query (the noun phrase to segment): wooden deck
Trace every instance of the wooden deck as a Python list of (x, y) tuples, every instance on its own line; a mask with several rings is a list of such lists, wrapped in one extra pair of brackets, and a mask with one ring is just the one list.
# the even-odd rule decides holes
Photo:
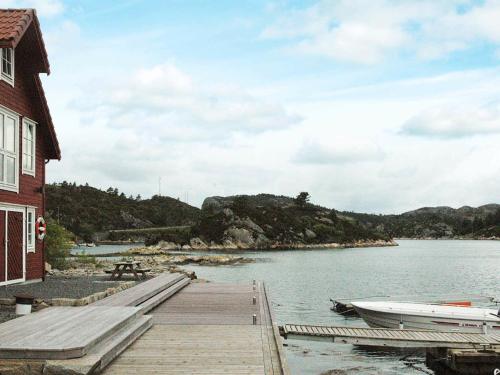
[(306, 339), (371, 346), (408, 347), (415, 347), (436, 348), (440, 347), (451, 348), (489, 348), (500, 347), (500, 334), (468, 334), (453, 332), (445, 332), (391, 329), (365, 328), (330, 326), (292, 325), (286, 325), (281, 328), (281, 333), (285, 338)]
[[(81, 307), (51, 307), (35, 313), (0, 324), (0, 374), (10, 373), (12, 367), (21, 364), (28, 367), (36, 365), (40, 374), (49, 375), (55, 373), (91, 374), (100, 371), (152, 326), (152, 316), (144, 314), (190, 283), (189, 278), (179, 274), (163, 274), (159, 276), (93, 304)], [(30, 374), (38, 373), (30, 370)]]
[(188, 286), (151, 311), (153, 318), (153, 327), (124, 352), (103, 372), (107, 375), (122, 374), (232, 374), (238, 375), (289, 374), (277, 327), (272, 315), (265, 289), (262, 284), (252, 285), (240, 285), (205, 283), (195, 283)]
[(144, 302), (166, 289), (184, 279), (187, 279), (185, 275), (178, 273), (165, 273), (143, 282), (131, 288), (93, 303), (94, 306), (136, 306)]
[(83, 307), (54, 307), (0, 324), (0, 358), (45, 359), (64, 359), (82, 357), (94, 346), (130, 323), (140, 318), (140, 309), (135, 307), (108, 307), (87, 306)]

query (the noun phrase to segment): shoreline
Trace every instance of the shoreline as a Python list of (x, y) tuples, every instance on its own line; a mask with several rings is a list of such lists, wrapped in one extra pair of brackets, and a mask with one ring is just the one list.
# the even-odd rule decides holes
[(401, 240), (418, 240), (427, 241), (431, 240), (436, 241), (443, 241), (447, 240), (452, 241), (500, 241), (500, 237), (481, 237), (477, 238), (459, 237), (443, 237), (439, 238), (425, 237), (397, 237), (399, 238), (394, 238), (394, 241)]
[(121, 254), (124, 255), (154, 255), (168, 252), (185, 251), (187, 252), (192, 251), (208, 252), (215, 251), (234, 252), (257, 251), (263, 252), (270, 251), (284, 251), (303, 250), (326, 249), (368, 248), (369, 247), (387, 247), (398, 246), (397, 242), (393, 240), (386, 241), (382, 240), (376, 240), (372, 241), (360, 241), (349, 243), (334, 243), (312, 244), (297, 243), (289, 244), (274, 244), (266, 248), (261, 248), (253, 247), (242, 244), (237, 244), (231, 243), (231, 245), (218, 244), (202, 245), (192, 246), (194, 245), (182, 245), (169, 242), (167, 243), (160, 243), (156, 245), (140, 247), (131, 249)]
[[(239, 246), (225, 246), (221, 244), (214, 244), (205, 246), (195, 247), (188, 245), (191, 249), (183, 245), (176, 244), (177, 248), (170, 250), (191, 250), (208, 251), (215, 250), (228, 251), (251, 250), (255, 251), (286, 250), (324, 248), (349, 248), (370, 247), (393, 246), (399, 246), (391, 243), (401, 240), (420, 240), (425, 241), (434, 240), (439, 241), (443, 240), (464, 241), (500, 241), (500, 237), (480, 237), (476, 238), (466, 237), (442, 237), (438, 238), (430, 237), (396, 237), (391, 241), (362, 241), (351, 243), (329, 243), (307, 244), (298, 243), (294, 244), (277, 244), (262, 248)], [(144, 241), (110, 241), (96, 241), (94, 246), (90, 246), (76, 245), (76, 247), (84, 249), (87, 247), (91, 248), (102, 245), (144, 245)], [(378, 244), (378, 242), (385, 242), (385, 244)], [(120, 253), (110, 253), (113, 254), (122, 254)]]

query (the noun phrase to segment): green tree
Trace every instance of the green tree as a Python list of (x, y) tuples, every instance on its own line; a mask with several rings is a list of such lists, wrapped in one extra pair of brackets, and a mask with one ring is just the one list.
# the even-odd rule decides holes
[(308, 202), (309, 202), (310, 198), (310, 196), (308, 192), (300, 192), (298, 196), (295, 199), (296, 204), (300, 207), (305, 207)]
[(233, 201), (233, 210), (238, 214), (243, 215), (248, 214), (249, 207), (250, 205), (248, 197), (240, 195), (241, 196), (236, 196)]
[(47, 222), (47, 235), (44, 240), (45, 244), (46, 259), (49, 264), (58, 269), (64, 269), (66, 266), (66, 259), (70, 254), (72, 234), (54, 220), (50, 219)]

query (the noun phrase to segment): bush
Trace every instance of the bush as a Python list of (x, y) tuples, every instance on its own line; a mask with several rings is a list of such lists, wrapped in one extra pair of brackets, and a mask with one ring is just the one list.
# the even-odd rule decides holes
[(92, 264), (96, 265), (99, 263), (98, 262), (95, 256), (88, 255), (85, 251), (85, 249), (78, 254), (76, 256), (78, 263), (85, 264)]
[(312, 229), (313, 231), (317, 236), (317, 240), (321, 242), (333, 242), (334, 237), (335, 239), (336, 232), (334, 227), (320, 223), (315, 225), (314, 225)]
[(44, 240), (45, 244), (46, 261), (53, 267), (59, 269), (64, 269), (67, 265), (67, 258), (70, 254), (70, 250), (72, 246), (71, 240), (73, 236), (70, 232), (50, 218), (47, 222), (47, 234)]

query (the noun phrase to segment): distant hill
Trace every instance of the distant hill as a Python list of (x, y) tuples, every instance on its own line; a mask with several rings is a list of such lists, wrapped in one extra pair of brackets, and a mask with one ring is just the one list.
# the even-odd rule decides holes
[[(475, 208), (466, 206), (456, 209), (449, 207), (425, 207), (398, 215), (380, 215), (338, 211), (289, 197), (266, 194), (206, 198), (201, 210), (173, 198), (156, 195), (149, 199), (128, 196), (111, 187), (105, 191), (86, 185), (64, 182), (46, 185), (47, 213), (80, 238), (89, 241), (96, 238), (103, 239), (112, 231), (120, 230), (111, 234), (110, 239), (124, 239), (133, 238), (147, 240), (149, 244), (164, 240), (183, 245), (188, 245), (199, 240), (208, 246), (212, 243), (238, 247), (261, 248), (291, 244), (319, 244), (387, 240), (394, 238), (500, 238), (500, 204), (489, 204)], [(141, 231), (122, 231), (127, 229), (141, 229)]]
[(398, 215), (380, 215), (345, 212), (345, 214), (354, 218), (367, 228), (376, 229), (392, 237), (401, 238), (487, 238), (495, 237), (500, 239), (500, 204), (488, 204), (478, 207), (465, 206), (455, 209), (447, 206), (431, 207), (424, 207)]
[(46, 208), (49, 215), (60, 222), (63, 226), (85, 240), (89, 242), (96, 233), (104, 233), (110, 230), (193, 225), (197, 223), (200, 213), (199, 209), (173, 198), (162, 196), (154, 196), (149, 199), (142, 199), (138, 197), (128, 197), (123, 193), (119, 193), (117, 189), (110, 188), (105, 191), (86, 185), (77, 185), (73, 183), (62, 182), (64, 183), (50, 184), (46, 185)]

